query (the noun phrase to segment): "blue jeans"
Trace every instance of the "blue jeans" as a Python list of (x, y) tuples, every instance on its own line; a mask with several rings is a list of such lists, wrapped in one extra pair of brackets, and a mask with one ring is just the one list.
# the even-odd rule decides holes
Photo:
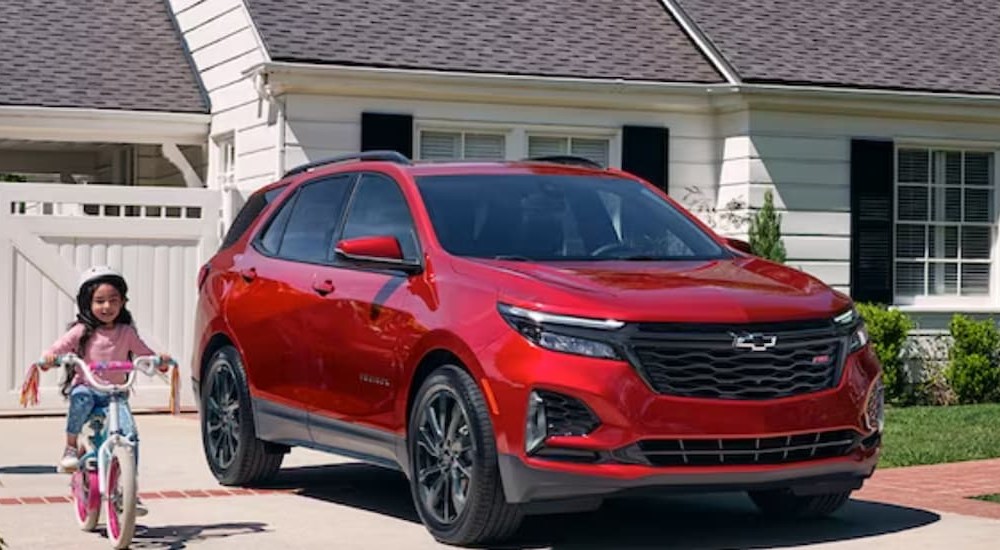
[[(67, 434), (78, 435), (94, 411), (99, 408), (107, 408), (110, 400), (108, 396), (99, 392), (84, 384), (80, 384), (72, 389), (70, 395), (70, 405), (67, 417)], [(119, 403), (119, 426), (122, 433), (134, 443), (136, 463), (138, 463), (138, 434), (127, 401), (122, 399)]]

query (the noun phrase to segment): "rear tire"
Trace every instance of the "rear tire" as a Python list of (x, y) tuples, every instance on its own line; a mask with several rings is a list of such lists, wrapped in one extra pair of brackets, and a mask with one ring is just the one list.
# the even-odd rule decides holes
[(842, 507), (849, 499), (852, 491), (824, 494), (799, 496), (786, 489), (758, 491), (752, 491), (747, 494), (754, 503), (765, 515), (781, 519), (815, 519), (828, 516)]
[(425, 380), (415, 397), (409, 420), (407, 442), (411, 468), (410, 477), (411, 491), (416, 509), (428, 531), (439, 541), (454, 545), (479, 545), (504, 541), (517, 531), (523, 518), (521, 507), (507, 503), (501, 483), (495, 437), (486, 403), (474, 381), (465, 371), (455, 366), (445, 365), (436, 370)]
[(280, 468), (287, 448), (261, 440), (256, 437), (251, 400), (245, 372), (240, 355), (233, 346), (225, 346), (214, 354), (207, 369), (201, 394), (201, 428), (204, 454), (212, 473), (221, 484), (230, 486), (253, 485), (268, 481), (274, 477)]

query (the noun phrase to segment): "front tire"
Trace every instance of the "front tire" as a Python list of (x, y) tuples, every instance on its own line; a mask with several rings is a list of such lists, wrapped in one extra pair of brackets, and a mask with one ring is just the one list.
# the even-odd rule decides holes
[(849, 499), (851, 491), (814, 495), (796, 495), (786, 488), (777, 490), (759, 491), (752, 491), (747, 494), (754, 503), (765, 515), (781, 519), (815, 519), (829, 516), (842, 507)]
[(201, 426), (204, 453), (208, 464), (213, 474), (222, 485), (236, 486), (258, 484), (273, 478), (280, 468), (285, 452), (280, 446), (260, 440), (256, 436), (250, 395), (242, 360), (237, 350), (231, 346), (225, 346), (214, 354), (207, 369), (202, 393)]
[(116, 447), (108, 464), (107, 521), (107, 535), (114, 549), (126, 549), (131, 543), (135, 531), (137, 495), (135, 456), (132, 447)]
[(410, 478), (411, 490), (415, 506), (425, 526), (438, 541), (455, 545), (475, 545), (503, 541), (515, 533), (524, 517), (521, 508), (506, 502), (499, 473), (495, 438), (485, 401), (474, 381), (465, 371), (455, 366), (447, 365), (435, 370), (421, 386), (415, 398), (408, 425), (408, 447), (411, 467)]

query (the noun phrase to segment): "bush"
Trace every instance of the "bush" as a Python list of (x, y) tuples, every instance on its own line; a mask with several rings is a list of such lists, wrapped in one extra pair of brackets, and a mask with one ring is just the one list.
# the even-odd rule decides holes
[(946, 377), (954, 390), (960, 402), (964, 404), (1000, 401), (1000, 358), (997, 353), (1000, 349), (1000, 333), (993, 319), (974, 321), (962, 315), (954, 315), (950, 324), (950, 330), (954, 343), (949, 353), (950, 362), (946, 370)]
[(754, 255), (779, 263), (784, 263), (786, 259), (786, 251), (781, 238), (781, 216), (776, 213), (773, 202), (773, 194), (769, 189), (765, 194), (764, 206), (750, 219), (749, 240)]
[(866, 325), (870, 340), (883, 368), (883, 379), (886, 401), (897, 402), (908, 400), (908, 379), (902, 355), (906, 345), (908, 334), (914, 327), (913, 321), (904, 313), (898, 310), (891, 310), (881, 305), (862, 303), (855, 305)]

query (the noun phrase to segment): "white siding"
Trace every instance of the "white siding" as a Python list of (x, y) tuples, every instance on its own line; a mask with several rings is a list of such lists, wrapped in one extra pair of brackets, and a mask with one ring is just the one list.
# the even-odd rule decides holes
[(575, 131), (605, 133), (612, 138), (612, 165), (620, 164), (620, 128), (626, 124), (663, 125), (670, 129), (670, 157), (669, 170), (670, 194), (682, 200), (688, 187), (701, 187), (714, 202), (717, 168), (721, 149), (715, 134), (713, 117), (708, 114), (539, 107), (483, 103), (460, 103), (414, 100), (378, 99), (309, 95), (291, 95), (286, 97), (286, 142), (284, 168), (288, 169), (299, 163), (341, 153), (357, 151), (360, 146), (360, 118), (363, 111), (408, 113), (414, 115), (417, 127), (470, 129), (477, 128), (514, 134), (508, 141), (508, 157), (516, 158), (527, 153), (526, 149), (520, 151), (517, 133), (522, 129), (532, 132), (570, 135)]
[[(255, 186), (260, 179), (273, 180), (277, 175), (277, 157), (280, 132), (275, 105), (260, 101), (253, 79), (242, 74), (248, 69), (267, 60), (268, 56), (251, 23), (251, 19), (242, 0), (168, 0), (171, 6), (211, 102), (212, 120), (210, 134), (215, 137), (233, 134), (237, 157), (235, 183), (239, 187)], [(206, 179), (210, 187), (217, 187), (215, 152), (210, 152), (210, 169)]]
[(972, 141), (1000, 141), (1000, 125), (964, 122), (854, 116), (847, 114), (814, 114), (756, 110), (749, 116), (748, 136), (727, 140), (721, 175), (721, 195), (746, 197), (754, 208), (762, 204), (766, 190), (774, 191), (776, 205), (783, 217), (782, 228), (790, 265), (804, 269), (836, 287), (845, 289), (849, 282), (850, 236), (850, 141), (855, 137), (926, 141), (935, 144)]

